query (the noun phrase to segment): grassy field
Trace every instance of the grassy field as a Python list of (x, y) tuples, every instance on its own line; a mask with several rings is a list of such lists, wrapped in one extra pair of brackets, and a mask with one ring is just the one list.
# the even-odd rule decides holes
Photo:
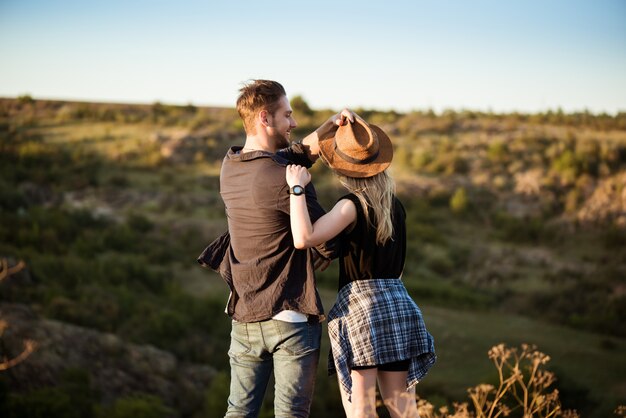
[[(429, 303), (420, 303), (420, 295), (413, 293), (413, 297), (421, 308), (428, 328), (435, 339), (438, 361), (425, 379), (418, 385), (417, 394), (435, 404), (451, 405), (453, 401), (468, 401), (466, 389), (485, 382), (495, 382), (497, 371), (487, 356), (488, 349), (502, 342), (510, 347), (518, 347), (522, 344), (532, 344), (552, 358), (547, 367), (556, 373), (561, 396), (567, 407), (577, 409), (586, 417), (608, 417), (618, 404), (623, 404), (626, 399), (626, 339), (609, 337), (551, 324), (521, 316), (489, 311), (458, 310)], [(227, 295), (226, 286), (216, 274), (199, 268), (186, 271), (180, 279), (186, 291), (197, 296), (211, 294), (226, 301)], [(324, 331), (322, 356), (318, 376), (317, 397), (328, 397), (326, 404), (336, 406), (340, 405), (336, 383), (334, 377), (327, 377), (325, 373), (328, 337)], [(329, 289), (321, 289), (321, 295), (327, 312), (334, 302), (336, 293)], [(228, 321), (225, 315), (221, 320)]]
[[(409, 250), (404, 279), (407, 287), (422, 309), (430, 331), (435, 337), (439, 361), (418, 388), (418, 394), (436, 404), (467, 400), (467, 388), (496, 378), (486, 352), (495, 344), (534, 344), (552, 358), (548, 367), (556, 373), (564, 406), (578, 409), (586, 417), (607, 417), (618, 404), (626, 404), (626, 238), (618, 204), (626, 186), (626, 123), (623, 115), (501, 115), (447, 112), (441, 115), (419, 112), (403, 114), (362, 110), (362, 114), (392, 134), (396, 146), (393, 173), (408, 214)], [(124, 106), (0, 99), (0, 257), (25, 259), (33, 279), (31, 288), (0, 297), (33, 305), (52, 318), (115, 333), (134, 342), (152, 344), (171, 351), (182, 359), (211, 364), (227, 379), (227, 316), (216, 317), (209, 327), (202, 321), (208, 311), (213, 316), (226, 301), (226, 287), (216, 274), (197, 267), (195, 258), (206, 244), (225, 229), (226, 223), (218, 188), (220, 163), (228, 146), (243, 143), (243, 130), (234, 110), (155, 105)], [(313, 416), (328, 416), (329, 411), (342, 411), (335, 380), (325, 376), (327, 341), (325, 336)], [(324, 166), (317, 164), (312, 170), (321, 203), (329, 208), (342, 192)], [(327, 311), (334, 301), (337, 265), (317, 277)], [(329, 115), (327, 110), (299, 117), (301, 134)], [(93, 289), (107, 296), (108, 317), (103, 318)], [(106, 269), (112, 261), (116, 267), (111, 275)], [(272, 416), (269, 401), (263, 416)], [(196, 349), (199, 338), (207, 349)]]

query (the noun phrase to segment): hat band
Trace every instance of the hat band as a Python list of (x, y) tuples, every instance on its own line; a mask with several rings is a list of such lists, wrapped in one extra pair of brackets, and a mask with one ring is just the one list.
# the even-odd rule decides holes
[(343, 159), (349, 162), (354, 164), (358, 164), (362, 165), (367, 164), (373, 161), (378, 157), (379, 153), (378, 151), (365, 159), (360, 160), (349, 156), (341, 151), (335, 144), (335, 152)]

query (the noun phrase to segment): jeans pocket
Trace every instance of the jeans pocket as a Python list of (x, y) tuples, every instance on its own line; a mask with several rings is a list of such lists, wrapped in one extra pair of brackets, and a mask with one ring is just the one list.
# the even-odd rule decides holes
[(297, 323), (293, 323), (276, 320), (275, 322), (281, 341), (279, 348), (291, 355), (302, 355), (310, 353), (320, 349), (322, 324), (318, 323), (311, 324), (306, 322)]
[(238, 322), (233, 320), (232, 323), (230, 349), (229, 347), (228, 355), (231, 357), (239, 357), (248, 354), (251, 350), (251, 346), (248, 334), (247, 323)]

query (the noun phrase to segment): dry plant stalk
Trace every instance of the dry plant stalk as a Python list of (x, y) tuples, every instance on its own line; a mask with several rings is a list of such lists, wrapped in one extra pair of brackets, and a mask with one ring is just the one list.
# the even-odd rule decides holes
[[(18, 355), (11, 359), (4, 357), (0, 362), (0, 371), (3, 371), (13, 367), (23, 361), (36, 349), (37, 345), (35, 341), (28, 339), (24, 341), (24, 350)], [(23, 261), (19, 261), (15, 266), (9, 268), (7, 259), (2, 259), (0, 262), (0, 282), (6, 279), (12, 275), (20, 271), (25, 267), (25, 263)], [(6, 321), (0, 319), (0, 339), (8, 326)]]
[[(488, 353), (498, 372), (499, 382), (497, 387), (484, 383), (468, 389), (468, 393), (473, 409), (467, 402), (461, 403), (454, 403), (452, 410), (445, 406), (436, 410), (434, 406), (427, 401), (418, 397), (417, 407), (420, 418), (492, 418), (505, 417), (511, 415), (526, 418), (550, 418), (554, 417), (569, 418), (579, 418), (578, 412), (570, 410), (562, 410), (558, 390), (554, 389), (550, 391), (550, 387), (556, 380), (555, 374), (542, 368), (551, 358), (538, 350), (534, 345), (523, 344), (520, 349), (506, 347), (503, 343), (491, 348)], [(626, 416), (626, 407), (621, 406), (614, 412), (619, 416)], [(378, 406), (383, 405), (379, 401)]]
[[(491, 348), (488, 354), (498, 371), (499, 381), (498, 388), (482, 384), (468, 390), (469, 395), (476, 411), (476, 418), (496, 418), (500, 416), (507, 416), (513, 411), (521, 411), (523, 418), (535, 417), (546, 418), (560, 416), (564, 416), (560, 403), (558, 391), (555, 389), (549, 392), (549, 388), (556, 380), (554, 373), (541, 369), (551, 358), (538, 350), (534, 345), (522, 344), (521, 349), (513, 348), (507, 348), (503, 343)], [(571, 411), (567, 411), (568, 416), (578, 416)]]
[(9, 267), (7, 259), (2, 259), (0, 262), (0, 282), (4, 280), (10, 276), (20, 271), (25, 267), (25, 263), (21, 260), (13, 267)]

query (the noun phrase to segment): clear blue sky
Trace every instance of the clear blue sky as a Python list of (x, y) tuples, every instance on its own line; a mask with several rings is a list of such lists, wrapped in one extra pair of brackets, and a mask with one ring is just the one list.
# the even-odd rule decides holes
[(241, 83), (250, 78), (271, 78), (284, 84), (290, 97), (301, 94), (313, 108), (360, 107), (406, 111), (413, 109), (464, 109), (533, 112), (560, 107), (566, 111), (589, 110), (596, 113), (626, 111), (626, 0), (480, 0), (334, 1), (160, 0), (0, 0), (0, 97), (30, 94), (34, 97), (103, 101), (233, 106)]

